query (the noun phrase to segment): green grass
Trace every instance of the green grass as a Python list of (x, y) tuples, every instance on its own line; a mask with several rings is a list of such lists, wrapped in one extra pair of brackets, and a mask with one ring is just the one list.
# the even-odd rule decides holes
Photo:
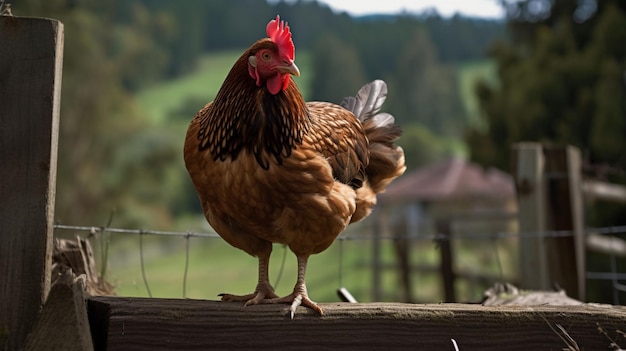
[(137, 101), (143, 109), (153, 121), (162, 122), (166, 117), (168, 112), (179, 107), (184, 102), (191, 98), (206, 99), (207, 102), (213, 99), (232, 65), (240, 55), (236, 52), (227, 51), (204, 56), (199, 62), (196, 70), (189, 74), (176, 79), (156, 84), (140, 91), (137, 95)]
[[(112, 237), (107, 280), (116, 286), (116, 293), (120, 296), (148, 297), (142, 277), (140, 256), (144, 256), (144, 270), (153, 297), (183, 297), (183, 280), (187, 255), (185, 237), (166, 238), (144, 235), (142, 255), (138, 236), (123, 236), (115, 233)], [(373, 241), (366, 239), (372, 236), (373, 222), (369, 219), (348, 230), (348, 235), (358, 240), (337, 241), (326, 251), (310, 257), (307, 273), (307, 286), (312, 299), (319, 302), (339, 302), (336, 290), (344, 286), (361, 302), (372, 301), (372, 279)], [(244, 252), (234, 248), (219, 238), (191, 238), (189, 242), (189, 260), (185, 298), (216, 300), (219, 293), (247, 294), (254, 290), (257, 280), (257, 260)], [(492, 241), (458, 240), (453, 242), (456, 266), (459, 271), (479, 273), (486, 272), (498, 277), (499, 269), (495, 263), (499, 258), (503, 271), (503, 280), (515, 276), (516, 256), (516, 243), (512, 240), (500, 240), (497, 245)], [(270, 264), (270, 281), (276, 288), (276, 292), (282, 296), (290, 293), (296, 278), (296, 260), (293, 254), (281, 245), (275, 245)], [(392, 240), (382, 240), (380, 244), (381, 262), (389, 268), (383, 271), (381, 288), (383, 296), (381, 301), (402, 301), (399, 271), (394, 268), (397, 263)], [(438, 270), (428, 272), (422, 271), (412, 273), (412, 288), (417, 301), (434, 303), (439, 302), (443, 295)], [(411, 263), (415, 265), (437, 267), (439, 260), (439, 251), (435, 243), (430, 240), (419, 240), (412, 243), (409, 251)], [(457, 296), (460, 301), (478, 301), (486, 287), (481, 284), (473, 283), (458, 279)], [(284, 258), (284, 270), (278, 279)], [(94, 252), (99, 253), (98, 247), (94, 247)]]
[[(247, 294), (254, 290), (257, 279), (257, 260), (240, 250), (233, 248), (221, 239), (201, 238), (191, 238), (189, 248), (189, 263), (187, 275), (186, 298), (216, 299), (219, 293)], [(371, 240), (349, 240), (336, 242), (325, 252), (310, 257), (307, 273), (307, 285), (312, 299), (321, 302), (339, 301), (335, 291), (344, 285), (359, 301), (370, 301), (372, 244)], [(144, 269), (153, 297), (183, 297), (183, 281), (186, 256), (186, 239), (182, 237), (178, 238), (161, 238), (145, 235), (143, 241)], [(107, 279), (116, 286), (116, 293), (121, 296), (148, 296), (142, 277), (141, 268), (139, 236), (127, 237), (113, 236)], [(297, 263), (294, 255), (282, 245), (275, 245), (270, 264), (270, 280), (279, 295), (286, 295), (291, 292), (297, 273)], [(383, 258), (389, 264), (393, 263), (393, 254), (391, 242), (387, 240), (382, 247)], [(392, 289), (397, 285), (395, 274), (384, 274), (385, 284)], [(285, 256), (284, 269), (276, 286), (283, 261)], [(388, 301), (397, 300), (392, 290)], [(356, 231), (368, 230), (366, 227)]]

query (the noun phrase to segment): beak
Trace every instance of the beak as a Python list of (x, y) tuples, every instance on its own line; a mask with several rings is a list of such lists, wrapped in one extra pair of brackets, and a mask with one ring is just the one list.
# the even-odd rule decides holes
[(290, 61), (292, 62), (284, 62), (287, 64), (283, 66), (277, 66), (277, 68), (280, 72), (284, 73), (288, 73), (297, 77), (301, 76), (300, 75), (300, 72), (298, 68), (295, 63), (296, 62)]

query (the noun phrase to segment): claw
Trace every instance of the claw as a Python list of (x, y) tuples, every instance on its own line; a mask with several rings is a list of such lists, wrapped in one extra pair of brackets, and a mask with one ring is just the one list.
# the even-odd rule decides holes
[(302, 302), (302, 295), (297, 295), (294, 299), (289, 309), (291, 318), (292, 319), (294, 318), (295, 312), (298, 306), (300, 306)]
[(263, 300), (262, 303), (273, 304), (277, 304), (286, 303), (290, 306), (283, 311), (288, 311), (292, 320), (294, 317), (298, 306), (307, 307), (315, 311), (320, 315), (323, 315), (323, 311), (316, 303), (309, 299), (306, 293), (297, 293), (296, 292), (281, 298), (267, 299)]

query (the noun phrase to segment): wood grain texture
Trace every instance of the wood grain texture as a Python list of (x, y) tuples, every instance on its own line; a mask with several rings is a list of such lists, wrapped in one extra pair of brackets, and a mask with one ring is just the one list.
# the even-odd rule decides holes
[(32, 326), (48, 293), (50, 282), (50, 262), (55, 189), (63, 39), (63, 25), (56, 20), (0, 16), (0, 345), (0, 349), (14, 350), (23, 348), (26, 337)]
[(508, 306), (486, 307), (480, 305), (452, 304), (421, 305), (394, 303), (351, 304), (345, 303), (319, 304), (326, 312), (322, 317), (307, 309), (299, 308), (293, 321), (283, 314), (284, 305), (261, 305), (245, 307), (239, 303), (197, 300), (99, 297), (92, 297), (87, 302), (95, 350), (174, 350), (241, 349), (274, 350), (293, 349), (330, 349), (334, 350), (373, 349), (454, 350), (451, 339), (455, 339), (462, 351), (477, 350), (560, 350), (566, 346), (559, 336), (550, 328), (560, 324), (584, 351), (607, 349), (610, 341), (598, 331), (598, 324), (614, 338), (617, 328), (623, 330), (626, 323), (626, 308), (601, 305), (561, 306)]
[(25, 351), (36, 350), (58, 350), (93, 351), (92, 339), (90, 333), (85, 301), (86, 277), (82, 275), (76, 278), (72, 271), (68, 269), (59, 274), (58, 278), (51, 288), (49, 295), (33, 329), (27, 339)]
[(545, 174), (545, 158), (541, 143), (525, 142), (514, 144), (511, 155), (512, 161), (511, 165), (516, 188), (519, 222), (519, 233), (536, 233), (536, 235), (521, 237), (519, 241), (520, 259), (519, 265), (521, 280), (520, 284), (524, 289), (539, 290), (550, 290), (552, 285), (548, 275), (548, 265), (546, 257), (545, 239), (542, 233), (548, 229), (546, 213), (548, 205), (546, 201)]

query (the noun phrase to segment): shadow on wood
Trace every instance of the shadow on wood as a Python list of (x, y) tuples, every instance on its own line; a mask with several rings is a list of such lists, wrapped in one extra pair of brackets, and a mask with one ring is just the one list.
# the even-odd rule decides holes
[(566, 346), (553, 329), (558, 330), (558, 324), (576, 341), (581, 349), (590, 350), (607, 349), (611, 341), (597, 331), (599, 325), (612, 336), (626, 325), (626, 308), (601, 305), (557, 306), (508, 306), (486, 307), (481, 305), (451, 304), (420, 305), (393, 303), (350, 304), (346, 303), (322, 304), (326, 314), (320, 317), (308, 309), (300, 308), (292, 321), (283, 313), (284, 305), (261, 305), (245, 307), (238, 303), (196, 300), (103, 297), (93, 297), (88, 300), (89, 320), (96, 350), (173, 350), (240, 349), (277, 350), (286, 349), (399, 349), (454, 350), (451, 339), (456, 341), (460, 350), (520, 350), (547, 349), (560, 350)]

